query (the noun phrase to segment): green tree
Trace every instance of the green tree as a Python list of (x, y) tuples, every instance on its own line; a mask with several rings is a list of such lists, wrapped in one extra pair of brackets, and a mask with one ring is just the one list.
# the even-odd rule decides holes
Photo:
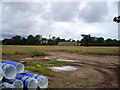
[(41, 43), (41, 45), (48, 45), (48, 41), (47, 38), (42, 38)]
[(85, 34), (80, 35), (84, 38), (81, 40), (81, 41), (83, 45), (88, 46), (89, 46), (91, 39), (91, 35), (89, 34), (87, 35)]
[(19, 35), (14, 36), (16, 37), (12, 37), (13, 46), (14, 45), (21, 45), (21, 43), (22, 37)]
[(53, 42), (56, 38), (54, 35), (52, 38)]
[(35, 44), (39, 45), (40, 44), (42, 39), (42, 35), (36, 35), (35, 38)]
[(99, 37), (98, 39), (97, 37), (97, 42), (100, 43), (104, 43), (104, 38), (103, 37)]
[(57, 37), (56, 40), (56, 46), (60, 41), (61, 43), (61, 41), (60, 37)]
[(27, 39), (26, 39), (23, 37), (21, 41), (22, 46), (23, 45), (26, 45)]
[(116, 17), (112, 20), (115, 22), (120, 23), (120, 16)]
[(6, 37), (3, 41), (2, 39), (2, 44), (5, 45), (12, 45), (13, 43), (12, 39), (8, 39)]
[(35, 45), (35, 37), (33, 35), (29, 35), (27, 39), (27, 40), (26, 44), (29, 45)]
[(104, 41), (106, 42), (105, 45), (108, 46), (119, 46), (119, 41), (118, 41), (115, 39), (113, 39), (113, 40), (109, 38)]

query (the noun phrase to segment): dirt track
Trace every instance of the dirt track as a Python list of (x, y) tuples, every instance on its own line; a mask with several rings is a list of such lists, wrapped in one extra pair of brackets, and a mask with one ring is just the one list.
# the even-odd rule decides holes
[[(75, 62), (68, 65), (74, 66), (78, 68), (78, 70), (74, 71), (63, 71), (54, 73), (54, 75), (51, 75), (47, 76), (49, 79), (49, 85), (50, 87), (67, 88), (75, 88), (86, 87), (105, 88), (117, 88), (119, 85), (119, 78), (117, 74), (118, 66), (118, 56), (92, 56), (80, 55), (71, 53), (57, 52), (46, 52), (51, 55), (50, 58), (57, 59), (70, 59), (79, 61), (81, 62)], [(23, 56), (7, 56), (3, 55), (3, 59), (12, 59), (19, 58), (19, 59), (23, 58)], [(33, 60), (38, 62), (40, 61), (38, 60)], [(24, 56), (24, 57), (28, 57), (29, 56)]]
[[(114, 88), (118, 87), (118, 77), (116, 69), (117, 69), (118, 65), (118, 56), (89, 56), (74, 54), (70, 53), (56, 52), (47, 52), (51, 55), (53, 56), (50, 56), (56, 58), (69, 59), (78, 60), (82, 62), (79, 62), (71, 64), (73, 66), (77, 66), (79, 68), (78, 71), (66, 72), (58, 73), (55, 75), (56, 77), (61, 76), (66, 80), (68, 80), (69, 84), (70, 85), (65, 85), (65, 84), (61, 87), (91, 87), (108, 88)], [(84, 78), (86, 77), (90, 78), (87, 80), (82, 79)], [(56, 83), (58, 82), (53, 81)], [(58, 83), (57, 87), (59, 85)], [(62, 81), (61, 82), (62, 84)]]

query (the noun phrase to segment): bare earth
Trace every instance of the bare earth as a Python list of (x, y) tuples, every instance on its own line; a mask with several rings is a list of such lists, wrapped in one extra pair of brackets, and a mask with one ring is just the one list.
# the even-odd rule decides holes
[[(119, 82), (118, 71), (118, 60), (119, 60), (118, 56), (96, 56), (80, 55), (71, 53), (59, 52), (46, 52), (52, 56), (48, 56), (49, 58), (58, 59), (67, 59), (81, 61), (79, 62), (75, 62), (68, 65), (74, 66), (78, 68), (78, 70), (74, 71), (64, 71), (56, 72), (52, 75), (49, 75), (47, 76), (49, 80), (49, 87), (58, 88), (83, 88), (87, 87), (87, 88), (91, 87), (98, 88), (118, 88), (120, 84)], [(30, 56), (20, 55), (13, 55), (11, 56), (3, 55), (3, 59), (17, 59), (30, 58), (28, 57)], [(35, 59), (31, 61), (40, 62), (50, 62), (50, 60), (39, 59)], [(27, 60), (30, 61), (29, 59)]]

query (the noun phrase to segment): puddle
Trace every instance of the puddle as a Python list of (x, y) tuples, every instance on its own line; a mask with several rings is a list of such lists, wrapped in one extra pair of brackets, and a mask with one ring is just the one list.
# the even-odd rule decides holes
[(52, 58), (50, 58), (46, 56), (47, 57), (41, 58), (22, 58), (22, 60), (34, 60), (32, 59), (36, 60), (43, 59), (52, 60)]
[(76, 60), (71, 60), (63, 59), (57, 59), (57, 61), (61, 61), (72, 62), (81, 62)]
[(52, 59), (46, 56), (44, 59), (46, 59), (50, 60)]
[(47, 68), (50, 69), (54, 71), (72, 71), (77, 70), (77, 68), (72, 66), (62, 66), (60, 67), (51, 67)]

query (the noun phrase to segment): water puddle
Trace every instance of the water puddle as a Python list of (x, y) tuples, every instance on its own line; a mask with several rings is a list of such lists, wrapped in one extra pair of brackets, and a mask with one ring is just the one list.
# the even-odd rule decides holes
[(53, 71), (57, 71), (55, 72), (60, 71), (72, 71), (77, 70), (77, 68), (72, 66), (63, 66), (59, 67), (51, 67), (47, 68), (52, 70)]
[(50, 60), (52, 59), (46, 56), (44, 59), (46, 59)]
[(43, 59), (51, 60), (53, 58), (50, 58), (46, 56), (47, 57), (43, 57), (42, 59), (42, 57), (30, 58), (22, 58), (22, 60), (34, 60), (32, 59), (36, 60)]
[(72, 62), (79, 62), (81, 61), (74, 60), (62, 59), (57, 59), (57, 61), (61, 61)]

